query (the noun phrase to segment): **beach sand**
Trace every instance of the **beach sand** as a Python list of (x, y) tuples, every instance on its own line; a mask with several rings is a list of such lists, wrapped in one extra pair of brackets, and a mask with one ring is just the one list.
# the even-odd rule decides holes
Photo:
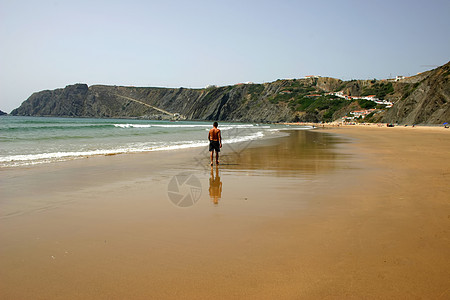
[[(7, 299), (319, 299), (375, 298), (406, 299), (414, 298), (446, 299), (450, 297), (450, 148), (450, 131), (409, 128), (383, 128), (358, 126), (294, 132), (288, 137), (236, 145), (224, 145), (219, 168), (209, 169), (208, 152), (202, 149), (98, 157), (31, 167), (0, 170), (0, 298)], [(169, 192), (173, 191), (173, 178), (184, 173), (194, 177), (195, 205), (181, 208), (170, 201)], [(193, 191), (181, 185), (178, 195), (186, 195)]]

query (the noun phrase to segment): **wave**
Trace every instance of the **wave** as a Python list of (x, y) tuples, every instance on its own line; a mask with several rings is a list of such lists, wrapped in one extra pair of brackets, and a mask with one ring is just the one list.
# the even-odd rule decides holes
[(2, 128), (2, 131), (24, 131), (45, 130), (74, 130), (79, 129), (94, 128), (98, 129), (99, 128), (110, 128), (114, 126), (110, 124), (65, 124), (63, 125), (33, 126), (11, 126)]
[(204, 128), (211, 127), (211, 125), (199, 124), (173, 124), (175, 125), (167, 124), (114, 124), (115, 127), (124, 128), (149, 128), (153, 127), (164, 128)]
[[(168, 143), (162, 143), (150, 145), (144, 144), (137, 146), (121, 147), (113, 149), (101, 149), (82, 151), (67, 151), (19, 155), (12, 155), (0, 157), (0, 167), (10, 167), (32, 165), (58, 161), (62, 161), (79, 158), (103, 155), (103, 156), (120, 154), (144, 152), (161, 151), (176, 150), (200, 147), (206, 147), (209, 142), (202, 140), (198, 141), (184, 141)], [(264, 137), (264, 134), (261, 130), (250, 135), (227, 139), (225, 143), (235, 143), (249, 141)]]
[(153, 127), (166, 128), (202, 128), (211, 127), (211, 125), (199, 124), (173, 124), (175, 125), (169, 124), (114, 124), (115, 127), (122, 128), (149, 128)]
[(114, 127), (121, 128), (148, 128), (152, 127), (152, 125), (148, 125), (132, 124), (114, 124)]
[(284, 131), (301, 130), (310, 130), (315, 128), (312, 126), (302, 126), (300, 127), (289, 127), (281, 128), (271, 129), (268, 131)]
[[(207, 130), (212, 127), (211, 125), (203, 124), (148, 124), (114, 124), (115, 127), (122, 128), (149, 128), (153, 127), (166, 128), (206, 128), (206, 131)], [(255, 125), (251, 124), (237, 125), (232, 124), (232, 125), (227, 124), (222, 127), (218, 126), (220, 130), (243, 129), (253, 128), (264, 129), (268, 129), (271, 127), (269, 126), (263, 126)]]
[[(30, 123), (38, 126), (31, 126), (27, 124), (27, 126), (22, 126), (25, 124), (16, 125), (12, 125), (1, 127), (2, 131), (22, 131), (45, 130), (67, 130), (86, 129), (93, 128), (91, 129), (110, 128), (153, 128), (151, 127), (160, 128), (209, 128), (213, 127), (209, 124), (144, 124), (126, 123), (122, 124), (120, 123), (110, 124), (106, 123), (98, 124), (60, 124), (56, 125), (53, 123)], [(236, 124), (227, 124), (222, 127), (219, 127), (219, 129), (224, 130), (237, 129), (256, 128), (267, 129), (271, 126), (262, 126), (250, 124), (242, 124), (244, 125)]]
[(249, 124), (251, 125), (226, 125), (223, 127), (219, 127), (219, 129), (224, 130), (222, 131), (237, 129), (269, 129), (272, 127), (270, 126), (265, 126), (253, 125)]

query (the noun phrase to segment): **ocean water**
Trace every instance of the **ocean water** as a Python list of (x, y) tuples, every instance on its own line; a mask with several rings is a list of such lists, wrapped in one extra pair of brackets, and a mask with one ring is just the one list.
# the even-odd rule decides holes
[[(169, 151), (179, 149), (208, 146), (207, 138), (208, 130), (212, 127), (211, 122), (203, 122), (181, 121), (177, 122), (127, 119), (54, 118), (50, 117), (19, 117), (8, 116), (0, 118), (0, 168), (13, 167), (46, 163), (69, 160), (97, 155), (106, 155), (139, 152), (158, 151)], [(285, 125), (269, 125), (265, 124), (225, 123), (219, 122), (219, 128), (222, 132), (224, 143), (235, 143), (271, 137), (278, 135), (284, 130), (293, 128)], [(308, 127), (299, 127), (296, 129), (308, 129)]]

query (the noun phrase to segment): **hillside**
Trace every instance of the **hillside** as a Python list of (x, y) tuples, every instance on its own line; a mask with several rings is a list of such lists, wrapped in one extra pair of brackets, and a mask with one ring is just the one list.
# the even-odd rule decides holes
[[(378, 122), (421, 123), (437, 124), (449, 120), (450, 108), (449, 63), (439, 68), (401, 81), (361, 80), (344, 81), (337, 79), (324, 77), (283, 80), (261, 84), (240, 84), (222, 87), (212, 87), (201, 89), (105, 86), (80, 84), (70, 85), (62, 89), (41, 91), (33, 94), (18, 108), (12, 111), (11, 115), (30, 116), (94, 117), (107, 118), (140, 118), (157, 119), (172, 118), (174, 114), (190, 120), (207, 120), (257, 122), (287, 122), (291, 121), (326, 122), (337, 120), (355, 110), (370, 108), (377, 109), (367, 120)], [(378, 98), (388, 100), (395, 104), (387, 110), (386, 105), (378, 105), (374, 102), (350, 97), (344, 99), (329, 93), (338, 91), (347, 96), (363, 96), (374, 95)]]
[(440, 124), (450, 121), (450, 63), (436, 69), (402, 81), (396, 85), (396, 94), (397, 98), (394, 106), (387, 111), (383, 119), (387, 122), (395, 122), (409, 124)]
[(4, 115), (8, 114), (7, 113), (0, 110), (0, 116)]

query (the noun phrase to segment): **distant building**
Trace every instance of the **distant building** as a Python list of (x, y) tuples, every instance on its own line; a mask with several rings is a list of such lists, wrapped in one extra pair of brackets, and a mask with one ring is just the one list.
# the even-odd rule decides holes
[(377, 110), (373, 109), (368, 109), (366, 110), (354, 111), (350, 112), (350, 115), (352, 116), (348, 116), (342, 117), (342, 119), (344, 122), (347, 121), (351, 121), (359, 118), (363, 119), (368, 115), (373, 112)]
[(322, 76), (316, 75), (309, 75), (304, 77), (305, 79), (312, 78), (319, 78)]
[(351, 101), (361, 99), (371, 101), (381, 105), (386, 105), (386, 108), (389, 108), (393, 106), (393, 103), (389, 101), (376, 98), (376, 95), (360, 96), (362, 97), (354, 96), (350, 96), (346, 95), (341, 91), (337, 92), (328, 93), (329, 95), (333, 95), (343, 99), (349, 100)]
[(375, 97), (377, 96), (375, 95), (367, 95), (369, 96), (365, 96), (361, 98), (367, 100), (372, 101), (376, 101), (379, 99)]
[(397, 76), (396, 77), (395, 81), (399, 81), (406, 78), (404, 77), (406, 76), (399, 76), (401, 75)]

